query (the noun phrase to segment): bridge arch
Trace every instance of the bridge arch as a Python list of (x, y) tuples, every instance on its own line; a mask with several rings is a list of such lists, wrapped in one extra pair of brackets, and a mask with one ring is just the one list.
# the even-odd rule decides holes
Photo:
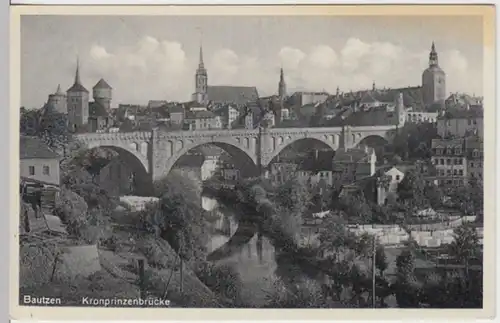
[(377, 161), (380, 162), (382, 161), (384, 157), (383, 157), (386, 150), (386, 146), (389, 144), (389, 140), (380, 135), (378, 135), (372, 134), (374, 135), (369, 135), (360, 137), (356, 142), (354, 146), (355, 147), (359, 148), (365, 146), (367, 146), (374, 149), (377, 157)]
[(243, 177), (253, 177), (259, 175), (257, 164), (257, 157), (254, 151), (251, 150), (252, 147), (248, 147), (252, 141), (252, 138), (242, 138), (239, 142), (235, 140), (227, 140), (220, 138), (199, 142), (192, 142), (181, 140), (168, 141), (167, 146), (173, 154), (161, 163), (164, 165), (161, 170), (160, 176), (157, 176), (158, 179), (168, 176), (171, 170), (175, 167), (177, 162), (185, 155), (197, 148), (208, 145), (212, 145), (222, 149), (230, 155), (235, 166), (239, 173)]
[[(114, 144), (108, 143), (90, 142), (84, 146), (86, 151), (90, 151), (101, 148), (111, 150), (118, 154), (119, 162), (126, 165), (129, 169), (131, 174), (130, 180), (132, 180), (133, 189), (132, 190), (134, 195), (142, 195), (147, 196), (152, 193), (153, 185), (150, 173), (149, 172), (149, 165), (148, 160), (145, 156), (141, 154), (141, 144), (139, 143), (134, 143), (134, 147), (130, 144)], [(113, 175), (117, 177), (122, 175)], [(142, 148), (144, 148), (143, 144)]]
[(271, 162), (275, 161), (277, 157), (287, 149), (291, 148), (295, 145), (311, 143), (314, 145), (315, 143), (319, 147), (325, 148), (329, 148), (333, 151), (337, 150), (339, 146), (338, 136), (333, 135), (326, 137), (306, 137), (298, 138), (294, 140), (286, 142), (280, 145), (277, 145), (273, 151), (269, 156), (265, 164), (263, 162), (263, 166), (268, 166)]

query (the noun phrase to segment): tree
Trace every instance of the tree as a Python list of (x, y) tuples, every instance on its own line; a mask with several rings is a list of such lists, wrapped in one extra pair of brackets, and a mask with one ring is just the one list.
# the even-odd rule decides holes
[(286, 233), (298, 239), (301, 231), (301, 227), (304, 213), (308, 210), (311, 202), (311, 193), (307, 186), (296, 179), (292, 179), (278, 186), (272, 199), (275, 201), (277, 212), (283, 228)]
[(23, 135), (32, 136), (36, 136), (44, 140), (47, 145), (61, 153), (64, 157), (68, 152), (66, 145), (72, 141), (72, 135), (69, 130), (67, 124), (67, 117), (64, 113), (57, 112), (53, 106), (47, 104), (39, 110), (31, 110), (21, 109), (20, 114), (20, 133)]
[(443, 206), (443, 193), (441, 189), (432, 183), (430, 183), (424, 187), (424, 196), (428, 202), (430, 206), (434, 209), (437, 209)]
[(425, 182), (420, 174), (414, 171), (408, 171), (405, 175), (402, 181), (398, 184), (397, 191), (399, 199), (404, 202), (410, 204), (414, 207), (420, 207), (427, 206), (427, 202), (425, 198), (424, 190), (426, 185)]
[(208, 241), (210, 228), (210, 224), (205, 217), (205, 212), (201, 206), (201, 190), (190, 179), (173, 170), (168, 176), (155, 184), (156, 195), (160, 198), (159, 202), (151, 204), (146, 210), (142, 212), (140, 224), (142, 228), (148, 230), (169, 243), (179, 254), (184, 259), (195, 263), (206, 258), (206, 245)]
[(407, 247), (396, 259), (396, 264), (397, 270), (396, 281), (392, 287), (395, 293), (399, 308), (415, 308), (419, 306), (419, 299), (420, 287), (414, 273), (415, 267), (415, 257), (411, 249)]

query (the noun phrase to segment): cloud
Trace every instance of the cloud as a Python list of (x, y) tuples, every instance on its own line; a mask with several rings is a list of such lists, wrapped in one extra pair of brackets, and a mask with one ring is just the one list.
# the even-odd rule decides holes
[[(284, 46), (268, 56), (270, 52), (250, 53), (238, 52), (238, 48), (220, 48), (216, 49), (204, 48), (205, 64), (208, 72), (209, 84), (228, 85), (252, 85), (257, 87), (261, 95), (268, 95), (277, 93), (279, 77), (279, 68), (283, 67), (289, 92), (299, 89), (318, 91), (324, 90), (334, 93), (337, 86), (343, 91), (371, 88), (373, 82), (379, 87), (402, 87), (420, 85), (422, 72), (427, 67), (429, 48), (410, 49), (398, 44), (383, 41), (367, 42), (359, 38), (349, 38), (342, 45), (335, 48), (322, 43), (306, 48)], [(95, 44), (88, 51), (88, 61), (85, 65), (89, 82), (95, 82), (103, 76), (114, 88), (114, 103), (145, 103), (151, 99), (161, 99), (181, 101), (189, 100), (194, 90), (194, 75), (198, 60), (198, 50), (187, 53), (180, 42), (173, 40), (163, 40), (144, 35), (136, 44), (119, 48), (108, 48)], [(476, 88), (472, 89), (468, 77), (471, 73), (471, 65), (463, 53), (455, 49), (439, 51), (439, 61), (447, 75), (447, 91), (481, 91), (478, 81), (473, 83)], [(476, 70), (475, 78), (480, 78)]]

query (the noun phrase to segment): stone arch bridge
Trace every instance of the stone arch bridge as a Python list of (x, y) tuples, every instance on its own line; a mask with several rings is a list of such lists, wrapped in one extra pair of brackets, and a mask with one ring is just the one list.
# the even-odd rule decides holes
[(314, 140), (322, 142), (334, 150), (341, 148), (352, 148), (358, 146), (362, 140), (372, 136), (384, 139), (387, 142), (391, 142), (396, 132), (396, 125), (387, 125), (385, 126), (372, 126), (354, 127), (350, 126), (321, 128), (269, 128), (225, 130), (210, 130), (178, 131), (168, 132), (157, 129), (145, 132), (88, 133), (75, 135), (77, 139), (88, 149), (99, 147), (110, 148), (118, 152), (121, 158), (132, 166), (142, 180), (151, 182), (166, 176), (180, 157), (192, 149), (205, 144), (212, 144), (218, 146), (226, 151), (233, 157), (235, 165), (239, 167), (242, 176), (255, 176), (262, 172), (285, 147), (299, 140)]

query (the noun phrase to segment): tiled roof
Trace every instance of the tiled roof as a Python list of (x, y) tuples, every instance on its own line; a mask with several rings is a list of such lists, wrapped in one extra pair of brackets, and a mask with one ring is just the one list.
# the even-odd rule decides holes
[(354, 126), (376, 126), (389, 125), (393, 124), (396, 120), (394, 116), (394, 112), (388, 112), (385, 106), (380, 106), (382, 107), (373, 108), (367, 111), (352, 111), (355, 110), (351, 108), (338, 115), (332, 119), (324, 123), (330, 126), (340, 126), (344, 124)]
[(186, 119), (203, 119), (214, 118), (214, 113), (210, 111), (188, 111), (186, 114)]
[(445, 114), (441, 116), (438, 117), (438, 119), (463, 119), (474, 118), (483, 117), (483, 110), (482, 106), (474, 106), (469, 109), (450, 109), (446, 110)]
[(178, 159), (175, 166), (178, 167), (194, 167), (198, 168), (201, 167), (206, 157), (202, 154), (185, 154)]
[(431, 146), (433, 148), (440, 148), (455, 147), (459, 147), (463, 146), (464, 142), (464, 139), (432, 139)]
[(167, 104), (167, 101), (165, 100), (149, 100), (148, 104), (148, 108), (153, 109), (163, 106)]
[(169, 113), (181, 113), (185, 112), (185, 109), (183, 105), (179, 104), (180, 105), (177, 105), (169, 109)]
[(79, 83), (75, 83), (66, 91), (69, 92), (83, 92), (88, 93), (88, 91), (84, 86)]
[(468, 149), (478, 149), (482, 150), (483, 148), (483, 142), (480, 137), (468, 137), (466, 138), (465, 139), (465, 148)]
[(20, 136), (20, 159), (33, 159), (37, 158), (46, 159), (58, 159), (59, 155), (47, 146), (43, 141), (38, 138), (34, 137)]
[(207, 93), (209, 101), (212, 101), (218, 103), (227, 103), (244, 104), (251, 101), (256, 101), (258, 98), (258, 92), (256, 87), (235, 86), (207, 86)]
[(316, 173), (320, 171), (327, 171), (332, 170), (332, 161), (336, 152), (330, 151), (326, 151), (318, 150), (313, 152), (308, 156), (300, 161), (297, 169), (304, 171), (310, 171)]
[(102, 77), (96, 84), (93, 88), (94, 89), (112, 89), (112, 88)]
[(89, 117), (107, 117), (109, 116), (108, 112), (105, 107), (100, 104), (97, 102), (89, 102)]
[(354, 163), (369, 162), (369, 159), (373, 152), (373, 148), (368, 148), (365, 152), (365, 149), (354, 148), (352, 149), (338, 149), (333, 159), (333, 163)]

